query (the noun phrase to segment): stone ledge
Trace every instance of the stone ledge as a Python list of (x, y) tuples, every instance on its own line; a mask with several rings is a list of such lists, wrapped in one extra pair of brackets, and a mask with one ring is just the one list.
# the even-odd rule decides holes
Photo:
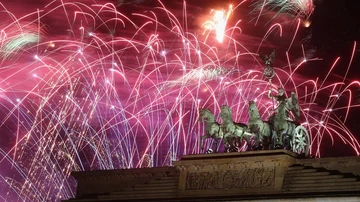
[[(93, 171), (82, 173), (74, 173), (73, 175), (78, 177), (78, 194), (76, 199), (67, 200), (72, 202), (99, 201), (218, 201), (261, 200), (274, 201), (281, 200), (286, 201), (291, 200), (312, 201), (312, 198), (335, 197), (341, 196), (347, 198), (360, 195), (360, 178), (356, 174), (360, 167), (360, 157), (312, 159), (301, 159), (294, 153), (284, 150), (273, 150), (271, 151), (257, 151), (237, 153), (194, 155), (183, 156), (179, 161), (174, 162), (175, 167), (130, 169), (106, 171)], [(85, 193), (87, 198), (81, 196)]]
[(278, 150), (269, 150), (251, 151), (243, 152), (223, 153), (214, 153), (203, 155), (205, 154), (195, 154), (182, 156), (179, 161), (194, 160), (217, 159), (236, 158), (247, 157), (251, 157), (262, 156), (260, 157), (267, 156), (287, 155), (296, 158), (297, 154), (294, 153), (287, 150), (280, 149)]

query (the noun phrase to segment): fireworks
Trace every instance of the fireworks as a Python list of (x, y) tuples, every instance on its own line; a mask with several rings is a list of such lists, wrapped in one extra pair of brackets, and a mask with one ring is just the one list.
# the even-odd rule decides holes
[(261, 15), (262, 15), (268, 12), (271, 13), (270, 15), (272, 19), (276, 18), (278, 15), (282, 14), (291, 15), (297, 18), (303, 19), (304, 21), (304, 27), (308, 27), (310, 23), (309, 19), (314, 10), (315, 4), (314, 6), (313, 0), (261, 0), (259, 1), (254, 1), (253, 5), (254, 9), (253, 12), (258, 12), (259, 14), (258, 20)]
[[(222, 13), (222, 23), (217, 34), (202, 35), (204, 22), (197, 24), (185, 16), (196, 16), (198, 10), (181, 4), (184, 8), (180, 14), (159, 2), (152, 8), (139, 8), (140, 0), (135, 4), (127, 4), (122, 0), (119, 10), (112, 4), (105, 2), (87, 4), (83, 2), (65, 3), (53, 1), (40, 9), (18, 12), (18, 8), (11, 5), (0, 7), (8, 12), (0, 13), (0, 17), (9, 23), (0, 25), (0, 49), (1, 53), (0, 80), (1, 127), (0, 154), (0, 198), (5, 200), (42, 201), (53, 201), (73, 197), (75, 184), (69, 174), (76, 170), (109, 169), (171, 165), (172, 161), (185, 154), (199, 153), (199, 139), (205, 129), (198, 121), (198, 108), (209, 108), (218, 117), (221, 105), (226, 104), (230, 106), (236, 121), (246, 123), (248, 119), (247, 110), (249, 100), (255, 100), (264, 120), (272, 113), (272, 104), (266, 95), (270, 88), (285, 87), (288, 93), (296, 90), (302, 110), (302, 124), (308, 129), (312, 139), (311, 154), (321, 156), (329, 141), (340, 148), (347, 147), (353, 154), (359, 155), (359, 141), (346, 126), (348, 112), (359, 106), (352, 101), (353, 90), (359, 88), (359, 81), (331, 81), (329, 76), (338, 64), (338, 58), (328, 69), (328, 75), (312, 78), (303, 78), (299, 71), (308, 68), (317, 58), (305, 58), (301, 44), (295, 40), (296, 32), (276, 22), (271, 26), (257, 26), (258, 32), (255, 36), (239, 33), (237, 24), (228, 20), (230, 12), (235, 21), (246, 20), (242, 14), (235, 15), (238, 6)], [(274, 67), (276, 74), (271, 84), (263, 77), (263, 65), (256, 50), (272, 49), (279, 40), (286, 47), (278, 46)], [(281, 35), (270, 35), (275, 28), (281, 30)], [(126, 6), (135, 9), (133, 13), (123, 12)], [(269, 22), (260, 17), (257, 25)], [(252, 28), (244, 25), (243, 30)], [(354, 42), (353, 55), (357, 46)], [(262, 32), (263, 38), (256, 38)], [(204, 147), (211, 145), (209, 140)]]
[(228, 10), (227, 12), (224, 10), (214, 10), (212, 11), (213, 15), (213, 20), (209, 21), (207, 21), (202, 25), (204, 26), (206, 30), (211, 30), (209, 31), (215, 30), (216, 34), (216, 38), (218, 41), (218, 42), (222, 43), (224, 39), (226, 28), (227, 23), (232, 12), (232, 5), (230, 5)]

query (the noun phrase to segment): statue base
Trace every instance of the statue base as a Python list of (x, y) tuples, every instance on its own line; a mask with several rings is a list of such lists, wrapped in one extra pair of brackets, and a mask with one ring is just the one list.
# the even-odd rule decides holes
[(173, 162), (174, 167), (125, 169), (117, 170), (107, 170), (76, 172), (72, 173), (78, 183), (76, 197), (67, 201), (77, 202), (94, 201), (198, 201), (214, 200), (218, 201), (241, 200), (279, 199), (284, 200), (299, 198), (310, 198), (315, 199), (336, 197), (340, 200), (360, 199), (360, 157), (322, 158), (300, 158), (295, 154), (286, 150), (266, 150), (235, 153), (218, 153), (182, 156), (180, 160)]

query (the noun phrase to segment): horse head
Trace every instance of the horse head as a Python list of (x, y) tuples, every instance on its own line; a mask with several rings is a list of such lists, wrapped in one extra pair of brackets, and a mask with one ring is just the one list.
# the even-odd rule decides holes
[(199, 122), (203, 122), (206, 117), (206, 120), (204, 121), (213, 121), (215, 120), (214, 116), (211, 111), (205, 108), (201, 108), (200, 110), (199, 108)]
[(294, 116), (297, 120), (300, 120), (300, 111), (299, 102), (297, 96), (293, 91), (291, 94), (291, 95), (290, 99), (289, 97), (286, 103), (286, 109), (292, 112)]
[(201, 122), (202, 122), (204, 117), (204, 113), (205, 109), (201, 108), (199, 110), (199, 117), (198, 121)]
[(251, 100), (250, 99), (249, 104), (248, 111), (250, 118), (256, 118), (260, 117), (260, 115), (257, 107), (255, 103), (255, 101)]
[(232, 114), (230, 109), (227, 105), (223, 105), (222, 107), (221, 105), (221, 111), (220, 115), (223, 120), (227, 120), (231, 118), (232, 121)]

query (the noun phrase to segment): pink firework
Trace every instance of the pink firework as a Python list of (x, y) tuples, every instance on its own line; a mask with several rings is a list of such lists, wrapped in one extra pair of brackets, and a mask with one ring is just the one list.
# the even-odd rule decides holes
[[(342, 151), (350, 155), (359, 155), (359, 140), (347, 126), (350, 114), (360, 106), (353, 99), (355, 90), (359, 89), (359, 81), (345, 79), (351, 68), (357, 44), (353, 42), (353, 48), (348, 51), (350, 56), (345, 67), (339, 64), (344, 58), (334, 58), (330, 66), (321, 67), (316, 74), (306, 75), (322, 62), (320, 58), (312, 58), (299, 39), (302, 33), (300, 21), (292, 15), (285, 18), (296, 23), (296, 28), (282, 24), (283, 16), (278, 21), (275, 17), (270, 25), (267, 17), (259, 17), (257, 27), (246, 22), (250, 21), (246, 2), (241, 2), (232, 9), (231, 18), (226, 18), (226, 24), (221, 27), (221, 44), (216, 33), (210, 32), (202, 35), (204, 22), (214, 20), (196, 16), (208, 16), (209, 12), (198, 5), (187, 5), (183, 1), (166, 4), (160, 1), (150, 4), (138, 2), (127, 4), (122, 1), (121, 6), (103, 1), (55, 1), (34, 3), (20, 7), (14, 2), (0, 3), (1, 11), (0, 16), (4, 23), (0, 24), (0, 102), (1, 106), (0, 177), (0, 198), (6, 201), (18, 200), (29, 201), (57, 201), (74, 196), (75, 183), (69, 174), (73, 171), (100, 169), (112, 169), (169, 165), (181, 155), (199, 153), (199, 137), (204, 134), (204, 126), (198, 122), (198, 109), (209, 108), (219, 120), (220, 106), (226, 104), (231, 107), (235, 121), (247, 123), (248, 117), (247, 109), (249, 100), (255, 100), (264, 120), (273, 113), (273, 104), (266, 94), (270, 88), (285, 87), (287, 95), (295, 91), (299, 98), (302, 118), (301, 124), (307, 128), (311, 137), (311, 154), (318, 157), (334, 155), (329, 150)], [(275, 49), (276, 56), (273, 66), (276, 73), (270, 84), (263, 76), (264, 65), (258, 54), (270, 52)], [(344, 70), (340, 79), (334, 76), (338, 69)], [(205, 147), (209, 147), (212, 142), (207, 140)], [(209, 9), (216, 7), (209, 4)]]

